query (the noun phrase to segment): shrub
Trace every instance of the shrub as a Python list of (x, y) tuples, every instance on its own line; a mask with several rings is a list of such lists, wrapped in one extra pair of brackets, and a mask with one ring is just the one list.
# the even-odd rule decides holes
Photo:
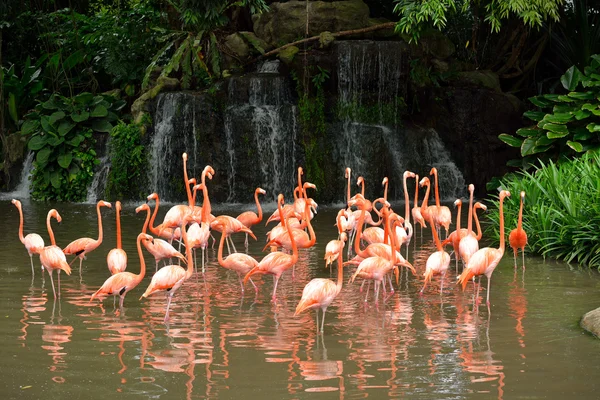
[[(521, 172), (505, 176), (500, 182), (502, 188), (510, 191), (512, 195), (509, 201), (505, 201), (505, 217), (507, 233), (516, 227), (519, 205), (519, 191), (526, 191), (526, 198), (523, 216), (523, 226), (528, 236), (528, 250), (547, 256), (571, 262), (577, 262), (586, 266), (600, 268), (600, 242), (598, 235), (600, 228), (600, 151), (590, 151), (580, 158), (559, 164), (553, 162), (543, 163), (541, 168), (534, 172)], [(498, 240), (498, 203), (496, 199), (496, 208), (491, 211), (489, 215), (492, 223), (487, 231)]]

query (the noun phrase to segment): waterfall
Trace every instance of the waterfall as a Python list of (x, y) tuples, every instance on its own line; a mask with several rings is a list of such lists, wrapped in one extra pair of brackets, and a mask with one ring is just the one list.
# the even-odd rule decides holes
[[(94, 174), (92, 182), (88, 188), (86, 199), (86, 203), (95, 204), (104, 194), (106, 187), (108, 179), (108, 175), (110, 171), (111, 163), (109, 151), (107, 150), (104, 156), (100, 158), (100, 162)], [(110, 139), (106, 143), (106, 148), (110, 150)]]
[(6, 199), (10, 199), (14, 198), (19, 199), (30, 199), (30, 194), (31, 174), (33, 169), (33, 165), (34, 153), (30, 150), (25, 157), (18, 185), (15, 187), (14, 191), (2, 194), (1, 198)]
[(405, 126), (402, 116), (406, 109), (405, 99), (407, 91), (408, 72), (406, 47), (402, 42), (361, 40), (357, 41), (340, 41), (335, 43), (337, 58), (337, 83), (338, 93), (337, 116), (339, 120), (336, 133), (339, 137), (336, 154), (341, 165), (340, 172), (346, 167), (352, 168), (353, 184), (359, 175), (365, 178), (368, 195), (378, 197), (381, 192), (381, 178), (389, 176), (391, 197), (403, 197), (402, 178), (404, 170), (411, 170), (423, 176), (428, 174), (432, 166), (436, 166), (439, 172), (441, 197), (449, 199), (464, 191), (464, 179), (445, 148), (437, 132), (421, 128)]
[[(296, 162), (297, 113), (287, 80), (283, 77), (276, 74), (279, 64), (272, 62), (262, 64), (258, 73), (230, 79), (228, 90), (228, 106), (225, 111), (225, 136), (227, 141), (228, 167), (228, 192), (227, 201), (235, 201), (248, 202), (255, 187), (260, 186), (267, 191), (267, 197), (275, 200), (278, 194), (283, 193), (289, 199), (295, 182)], [(246, 181), (246, 186), (240, 186)], [(249, 182), (253, 187), (248, 187)]]

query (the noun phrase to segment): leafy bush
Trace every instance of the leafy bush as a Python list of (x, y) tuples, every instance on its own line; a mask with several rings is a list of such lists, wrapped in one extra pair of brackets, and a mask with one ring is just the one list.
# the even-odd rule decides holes
[(523, 159), (509, 162), (510, 165), (527, 168), (533, 165), (537, 159), (560, 161), (566, 160), (570, 157), (588, 150), (600, 148), (600, 55), (592, 55), (591, 65), (585, 68), (583, 73), (574, 65), (561, 77), (561, 82), (564, 88), (568, 93), (564, 95), (556, 94), (547, 94), (533, 97), (529, 99), (538, 109), (523, 113), (525, 117), (537, 122), (537, 125), (517, 130), (518, 137), (503, 133), (498, 137), (503, 141), (513, 147), (520, 147)]
[(108, 176), (108, 180), (106, 190), (106, 195), (107, 199), (139, 198), (143, 197), (146, 179), (147, 155), (144, 147), (141, 143), (141, 124), (126, 124), (121, 122), (111, 131), (111, 139), (109, 147), (109, 151), (111, 155), (111, 168)]
[[(501, 179), (501, 187), (510, 191), (513, 196), (504, 203), (506, 227), (509, 231), (516, 227), (519, 205), (519, 191), (526, 191), (526, 198), (523, 215), (523, 226), (528, 236), (528, 246), (526, 250), (570, 262), (577, 262), (586, 266), (600, 268), (600, 242), (598, 235), (600, 228), (600, 151), (590, 151), (582, 157), (558, 165), (552, 162), (542, 163), (542, 167), (534, 172), (521, 172), (508, 175)], [(496, 207), (488, 213), (492, 224), (487, 231), (498, 240), (498, 201)]]
[(79, 201), (85, 200), (87, 186), (91, 181), (94, 165), (98, 163), (93, 147), (94, 141), (92, 132), (109, 133), (112, 129), (112, 122), (118, 119), (117, 112), (125, 106), (125, 101), (116, 100), (111, 96), (101, 95), (95, 96), (90, 93), (82, 93), (72, 98), (68, 98), (58, 94), (52, 95), (47, 101), (38, 103), (34, 110), (26, 115), (20, 132), (24, 135), (29, 135), (28, 148), (36, 153), (34, 164), (32, 197), (36, 199), (44, 200)]

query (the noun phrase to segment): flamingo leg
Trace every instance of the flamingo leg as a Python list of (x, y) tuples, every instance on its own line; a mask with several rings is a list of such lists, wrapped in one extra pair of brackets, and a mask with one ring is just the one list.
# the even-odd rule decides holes
[(196, 250), (195, 248), (193, 249), (194, 255), (194, 268), (196, 275), (198, 271), (197, 270), (197, 261), (196, 254)]
[(375, 303), (377, 306), (378, 302), (379, 288), (381, 282), (379, 281), (375, 281)]
[(50, 269), (49, 274), (51, 280), (52, 286), (54, 296), (55, 300), (57, 296), (56, 295), (55, 287), (53, 281), (52, 273)]
[(30, 255), (31, 266), (32, 270), (32, 275), (35, 275), (34, 270), (34, 266), (33, 262), (32, 255)]
[(370, 286), (370, 281), (369, 279), (368, 284), (366, 294), (364, 302), (366, 303), (368, 301), (368, 297)]
[(245, 248), (247, 249), (249, 244), (248, 239), (248, 233), (246, 233), (245, 236), (245, 240), (244, 245), (245, 243)]
[(116, 293), (113, 297), (113, 309), (116, 309)]
[(363, 280), (363, 281), (360, 287), (359, 291), (362, 293), (364, 285), (366, 281), (367, 280)]
[(81, 278), (81, 273), (82, 267), (83, 257), (80, 256), (80, 264), (79, 268), (80, 276)]
[(119, 307), (122, 311), (123, 308), (124, 298), (126, 296), (122, 295), (120, 297), (120, 303)]
[(245, 290), (244, 287), (243, 282), (241, 277), (241, 273), (239, 272), (237, 272), (239, 283), (240, 281), (241, 289), (241, 290), (243, 294)]
[(229, 240), (227, 240), (229, 238), (226, 238), (225, 242), (226, 242), (227, 247), (228, 251), (228, 254), (231, 254), (231, 250), (229, 242)]
[(155, 272), (157, 272), (159, 263), (159, 260), (157, 259), (155, 259)]
[(523, 269), (525, 269), (524, 254), (524, 248), (521, 249), (522, 255), (522, 261)]
[(275, 302), (276, 300), (276, 292), (279, 279), (279, 276), (275, 275), (274, 276), (274, 288), (272, 297), (272, 301)]
[(322, 316), (321, 329), (321, 333), (324, 332), (324, 322), (326, 310), (326, 308), (322, 310)]
[(169, 310), (172, 298), (172, 292), (168, 294), (167, 295), (168, 300), (166, 310), (165, 317), (163, 322), (166, 323), (169, 319)]
[(205, 271), (205, 249), (202, 249), (202, 272), (204, 275)]
[(486, 302), (489, 309), (490, 303), (489, 299), (490, 293), (490, 288), (491, 278), (491, 274), (488, 278), (487, 293), (487, 300)]
[(251, 278), (249, 279), (253, 286), (255, 290), (256, 295), (258, 292), (258, 288), (255, 284)]
[(443, 293), (443, 290), (444, 280), (446, 272), (443, 272), (441, 276), (441, 280), (440, 295), (444, 294)]
[(517, 248), (513, 249), (514, 263), (514, 267), (517, 268), (517, 249), (515, 249)]
[(60, 287), (60, 270), (57, 271), (58, 283), (58, 295), (59, 299), (61, 295), (60, 292), (61, 292)]
[(392, 278), (390, 277), (389, 276), (390, 290), (390, 295), (394, 293), (395, 292), (393, 286), (392, 282)]

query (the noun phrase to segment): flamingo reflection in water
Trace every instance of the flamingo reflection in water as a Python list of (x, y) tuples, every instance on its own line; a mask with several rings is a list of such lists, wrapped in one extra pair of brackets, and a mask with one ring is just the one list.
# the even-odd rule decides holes
[(52, 315), (49, 323), (44, 325), (42, 331), (42, 340), (45, 344), (41, 346), (43, 350), (48, 350), (48, 354), (52, 359), (52, 363), (49, 367), (49, 370), (57, 375), (52, 377), (52, 380), (57, 383), (65, 383), (65, 378), (61, 375), (67, 370), (67, 364), (64, 357), (68, 354), (64, 350), (64, 344), (70, 342), (74, 328), (70, 325), (61, 325), (62, 317), (60, 307), (61, 302), (58, 302), (59, 308), (55, 324), (55, 316), (56, 300), (53, 304)]

